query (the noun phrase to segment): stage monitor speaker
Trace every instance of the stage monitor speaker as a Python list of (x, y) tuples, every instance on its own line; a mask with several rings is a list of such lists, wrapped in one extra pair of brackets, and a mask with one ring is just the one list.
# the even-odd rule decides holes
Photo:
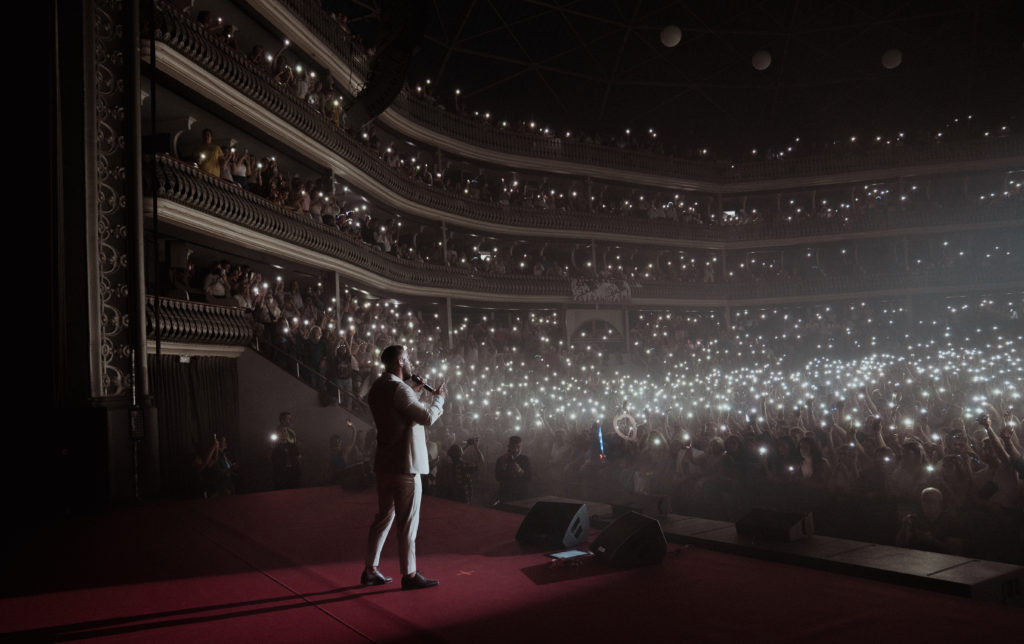
[(631, 512), (617, 519), (603, 530), (591, 545), (591, 549), (597, 556), (618, 567), (628, 567), (661, 563), (666, 553), (667, 543), (660, 524), (657, 520), (636, 512)]
[(567, 548), (575, 546), (586, 539), (590, 527), (589, 514), (586, 505), (581, 503), (540, 501), (534, 504), (522, 522), (516, 535), (516, 540), (521, 543), (556, 548), (563, 547)]
[(759, 508), (755, 508), (735, 523), (738, 536), (762, 542), (778, 542), (793, 541), (814, 535), (813, 515), (809, 513), (783, 512)]

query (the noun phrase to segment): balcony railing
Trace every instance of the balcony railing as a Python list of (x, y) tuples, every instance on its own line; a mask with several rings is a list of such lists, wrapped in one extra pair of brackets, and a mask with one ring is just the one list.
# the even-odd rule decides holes
[(146, 162), (155, 164), (156, 190), (152, 184), (151, 171), (143, 172), (146, 195), (164, 198), (279, 240), (322, 253), (344, 263), (364, 269), (383, 278), (409, 285), (456, 291), (461, 290), (483, 294), (496, 293), (511, 295), (569, 296), (570, 290), (567, 280), (556, 278), (540, 278), (508, 275), (499, 277), (483, 276), (465, 268), (430, 265), (388, 255), (306, 215), (282, 208), (231, 183), (211, 176), (194, 167), (166, 157), (157, 157)]
[(252, 343), (254, 335), (252, 317), (247, 312), (240, 308), (167, 298), (160, 298), (159, 317), (156, 313), (156, 298), (147, 295), (146, 306), (147, 337), (155, 340), (159, 331), (160, 341), (199, 344), (211, 344), (233, 346), (247, 346)]
[[(730, 163), (681, 159), (642, 151), (621, 149), (573, 140), (512, 131), (463, 115), (445, 111), (406, 91), (392, 105), (392, 109), (420, 125), (465, 144), (489, 150), (530, 158), (540, 158), (675, 178), (701, 179), (723, 183), (801, 177), (811, 177), (862, 171), (941, 164), (1024, 155), (1024, 139), (1012, 138), (945, 143), (928, 146), (879, 146), (876, 150), (843, 156), (832, 154), (809, 157)], [(322, 8), (320, 0), (283, 0), (284, 4), (325, 44), (331, 47), (344, 63), (362, 75), (359, 81), (365, 81), (368, 67), (365, 53), (355, 49), (339, 27)], [(586, 175), (586, 170), (581, 167), (579, 174)]]
[(252, 314), (243, 308), (211, 304), (171, 298), (159, 298), (159, 316), (156, 315), (156, 298), (147, 295), (146, 307), (147, 325), (147, 337), (151, 340), (157, 339), (156, 332), (159, 327), (161, 341), (194, 344), (208, 344), (250, 347), (298, 379), (321, 391), (327, 391), (337, 402), (365, 420), (371, 420), (368, 405), (350, 390), (343, 390), (315, 369), (298, 361), (295, 356), (267, 342), (262, 342), (255, 336)]
[[(396, 283), (417, 289), (449, 291), (456, 297), (487, 299), (495, 295), (512, 296), (526, 301), (530, 298), (556, 298), (567, 303), (572, 303), (570, 282), (563, 278), (481, 274), (467, 268), (442, 266), (417, 262), (389, 255), (309, 216), (282, 208), (232, 183), (209, 175), (190, 165), (165, 157), (147, 158), (147, 165), (156, 164), (143, 173), (146, 194), (175, 202), (205, 214), (302, 248), (313, 250)], [(788, 281), (732, 282), (711, 284), (674, 282), (646, 282), (634, 290), (633, 299), (663, 300), (666, 305), (691, 301), (711, 302), (724, 305), (736, 300), (743, 301), (890, 290), (969, 286), (980, 284), (1021, 284), (1024, 279), (1024, 267), (1001, 269), (997, 275), (983, 265), (969, 268), (949, 268), (918, 273), (904, 272), (887, 275), (842, 275), (818, 276)], [(151, 184), (155, 173), (156, 185)]]
[(421, 213), (433, 211), (439, 219), (451, 215), (485, 224), (493, 224), (516, 229), (520, 234), (541, 236), (553, 231), (585, 239), (595, 235), (620, 237), (625, 239), (642, 237), (715, 243), (755, 242), (920, 226), (963, 223), (967, 221), (995, 221), (1017, 216), (1010, 207), (1000, 211), (999, 206), (965, 210), (935, 210), (887, 215), (855, 216), (847, 223), (840, 218), (804, 221), (786, 225), (705, 226), (658, 220), (580, 212), (549, 211), (513, 207), (479, 201), (426, 186), (417, 180), (394, 171), (373, 151), (325, 119), (309, 105), (281, 88), (271, 79), (253, 69), (244, 56), (215, 39), (179, 11), (160, 11), (155, 36), (231, 87), (255, 101), (300, 133), (323, 145), (343, 161), (359, 169), (364, 178), (351, 177), (354, 184), (370, 181), (385, 189), (386, 193), (417, 204)]

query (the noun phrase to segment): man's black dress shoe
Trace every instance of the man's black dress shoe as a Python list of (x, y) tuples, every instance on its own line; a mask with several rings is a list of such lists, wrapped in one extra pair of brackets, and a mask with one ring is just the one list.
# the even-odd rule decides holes
[(410, 576), (403, 576), (401, 583), (403, 590), (418, 589), (433, 587), (439, 584), (439, 580), (430, 579), (426, 578), (418, 572)]
[(370, 573), (364, 570), (361, 576), (361, 586), (373, 586), (386, 584), (392, 582), (392, 578), (383, 575), (377, 571)]

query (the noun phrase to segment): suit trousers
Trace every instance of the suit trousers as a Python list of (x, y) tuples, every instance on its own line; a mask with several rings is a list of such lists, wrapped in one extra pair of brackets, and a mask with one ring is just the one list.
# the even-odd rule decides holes
[(422, 492), (421, 478), (419, 474), (403, 474), (377, 473), (378, 511), (369, 531), (366, 562), (366, 566), (378, 566), (382, 549), (393, 522), (397, 519), (398, 527), (398, 540), (401, 574), (406, 575), (417, 571), (416, 562), (415, 543), (418, 529)]

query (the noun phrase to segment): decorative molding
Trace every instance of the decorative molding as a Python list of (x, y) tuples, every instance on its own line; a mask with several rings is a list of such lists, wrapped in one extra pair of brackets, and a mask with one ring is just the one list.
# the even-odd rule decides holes
[(95, 218), (98, 294), (100, 310), (98, 336), (100, 344), (101, 370), (98, 392), (100, 396), (121, 396), (127, 394), (132, 384), (132, 343), (129, 331), (131, 323), (128, 277), (128, 165), (131, 159), (126, 144), (126, 106), (130, 98), (127, 94), (126, 80), (131, 72), (126, 54), (134, 44), (131, 40), (130, 15), (123, 0), (97, 0), (93, 5), (93, 42), (95, 140), (93, 144), (95, 176), (95, 210), (91, 213)]
[[(237, 358), (246, 350), (246, 346), (210, 345), (175, 342), (161, 342), (160, 354), (176, 355), (188, 357), (218, 357)], [(156, 342), (150, 339), (147, 343), (147, 353), (152, 355), (156, 353)]]

